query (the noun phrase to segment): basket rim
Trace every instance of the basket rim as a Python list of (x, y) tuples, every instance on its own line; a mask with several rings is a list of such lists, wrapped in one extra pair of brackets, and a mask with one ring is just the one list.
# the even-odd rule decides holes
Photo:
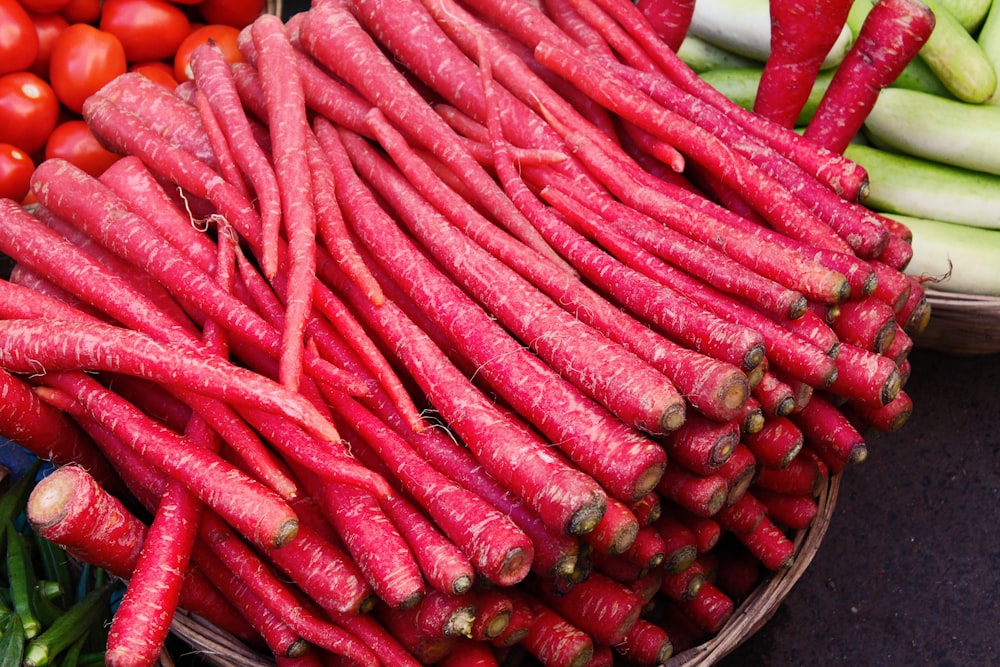
[[(835, 510), (842, 472), (830, 476), (818, 495), (818, 513), (810, 527), (796, 532), (793, 538), (795, 558), (791, 566), (774, 574), (759, 585), (735, 611), (731, 619), (717, 635), (701, 644), (674, 655), (665, 663), (664, 667), (707, 667), (717, 662), (734, 650), (766, 624), (776, 612), (795, 584), (805, 572), (823, 541)], [(261, 654), (248, 647), (237, 638), (194, 615), (178, 610), (173, 622), (172, 631), (190, 646), (191, 653), (218, 667), (244, 667), (248, 665), (272, 666), (276, 664), (272, 657)]]
[(737, 608), (732, 617), (719, 633), (705, 642), (674, 655), (665, 663), (665, 667), (706, 667), (716, 663), (737, 648), (766, 624), (774, 615), (797, 581), (802, 577), (818, 550), (826, 534), (834, 512), (839, 491), (842, 472), (830, 476), (818, 499), (818, 513), (810, 527), (797, 532), (793, 540), (795, 547), (795, 558), (791, 566), (775, 574), (760, 584)]

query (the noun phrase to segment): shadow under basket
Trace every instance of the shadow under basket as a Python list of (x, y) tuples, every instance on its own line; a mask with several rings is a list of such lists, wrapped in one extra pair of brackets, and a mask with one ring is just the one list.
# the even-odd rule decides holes
[[(791, 567), (774, 574), (760, 584), (757, 588), (736, 610), (733, 616), (718, 634), (704, 643), (676, 654), (666, 663), (666, 667), (708, 667), (716, 663), (746, 641), (769, 621), (806, 570), (820, 547), (835, 510), (841, 474), (831, 476), (818, 497), (818, 512), (810, 528), (797, 532), (793, 537), (796, 555)], [(250, 649), (236, 638), (196, 618), (179, 611), (175, 617), (171, 632), (191, 648), (185, 652), (185, 657), (197, 656), (199, 663), (221, 667), (246, 667), (252, 665), (276, 665), (273, 659)], [(167, 657), (161, 664), (166, 667), (172, 664)]]
[(931, 305), (931, 314), (927, 327), (913, 340), (918, 347), (949, 353), (963, 355), (991, 354), (1000, 352), (1000, 296), (975, 295), (927, 289), (926, 296)]

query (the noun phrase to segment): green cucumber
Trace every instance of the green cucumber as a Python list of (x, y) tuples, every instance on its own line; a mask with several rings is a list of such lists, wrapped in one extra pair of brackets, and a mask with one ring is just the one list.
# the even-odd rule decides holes
[(859, 144), (850, 144), (845, 151), (845, 156), (861, 165), (868, 172), (870, 191), (864, 203), (875, 210), (989, 228), (1000, 228), (1000, 176), (955, 167)]
[(939, 4), (947, 9), (970, 34), (976, 34), (981, 28), (992, 5), (992, 0), (936, 0)]
[(762, 67), (762, 62), (729, 51), (688, 33), (685, 37), (677, 51), (678, 57), (694, 71), (699, 74), (720, 69), (727, 69), (758, 68)]
[(997, 88), (998, 78), (993, 64), (976, 40), (940, 0), (923, 0), (934, 11), (936, 20), (935, 26), (928, 40), (920, 50), (919, 56), (938, 77), (948, 90), (959, 100), (979, 105), (992, 98)]
[(872, 143), (877, 146), (942, 163), (1000, 175), (1000, 111), (992, 105), (977, 105), (943, 98), (918, 91), (892, 87), (882, 90), (876, 103), (866, 119), (864, 128)]
[(974, 227), (928, 219), (891, 214), (891, 217), (907, 225), (913, 233), (913, 256), (906, 270), (911, 275), (929, 278), (927, 285), (941, 291), (990, 296), (1000, 296), (1000, 231)]

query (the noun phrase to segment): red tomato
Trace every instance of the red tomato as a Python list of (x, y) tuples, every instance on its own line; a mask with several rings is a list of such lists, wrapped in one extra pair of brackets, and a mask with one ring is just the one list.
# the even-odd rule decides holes
[(114, 78), (127, 71), (127, 62), (122, 44), (116, 36), (87, 24), (72, 24), (63, 31), (53, 48), (50, 63), (50, 82), (61, 102), (70, 110), (79, 113), (86, 98)]
[(62, 11), (70, 0), (18, 0), (21, 5), (29, 12), (44, 13), (52, 13)]
[(99, 20), (101, 12), (101, 0), (70, 0), (60, 13), (70, 24), (77, 23), (83, 23), (94, 24)]
[(56, 127), (51, 134), (45, 147), (44, 158), (61, 158), (71, 163), (95, 177), (99, 175), (122, 156), (110, 151), (100, 144), (84, 120), (69, 120)]
[(216, 24), (209, 24), (197, 28), (188, 35), (178, 48), (174, 58), (175, 77), (180, 82), (191, 80), (190, 59), (192, 53), (197, 46), (206, 43), (214, 43), (221, 49), (227, 60), (231, 63), (240, 62), (244, 59), (237, 46), (240, 30), (232, 26)]
[(174, 71), (172, 66), (161, 61), (147, 61), (131, 65), (129, 71), (137, 72), (142, 74), (151, 80), (162, 85), (172, 91), (179, 84), (174, 76)]
[(190, 32), (190, 23), (185, 13), (177, 6), (165, 0), (105, 0), (102, 8), (99, 28), (118, 37), (124, 47), (127, 60), (131, 62), (166, 59), (172, 57), (180, 44)]
[(0, 197), (12, 199), (18, 202), (22, 202), (28, 193), (31, 177), (35, 166), (29, 155), (15, 146), (8, 144), (0, 144)]
[(7, 74), (0, 77), (0, 143), (14, 144), (31, 155), (42, 148), (57, 123), (60, 111), (59, 102), (52, 88), (47, 82), (31, 72), (21, 71)]
[(34, 25), (38, 39), (38, 51), (34, 62), (29, 70), (42, 78), (47, 79), (51, 52), (56, 40), (69, 23), (60, 13), (31, 13), (30, 17)]
[(228, 25), (240, 28), (247, 26), (263, 12), (266, 4), (266, 0), (204, 0), (196, 7), (206, 23)]
[(16, 0), (0, 0), (0, 74), (28, 69), (35, 60), (38, 50), (38, 37), (31, 19), (28, 14)]

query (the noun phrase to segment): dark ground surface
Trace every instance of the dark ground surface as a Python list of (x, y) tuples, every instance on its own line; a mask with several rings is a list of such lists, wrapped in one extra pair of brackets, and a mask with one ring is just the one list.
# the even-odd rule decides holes
[(915, 413), (901, 431), (890, 435), (870, 435), (868, 460), (844, 473), (835, 512), (824, 540), (812, 563), (768, 624), (720, 663), (724, 666), (788, 667), (809, 665), (896, 666), (1000, 665), (1000, 452), (1000, 355), (964, 357), (917, 349), (912, 356), (914, 372), (906, 388), (915, 402)]

